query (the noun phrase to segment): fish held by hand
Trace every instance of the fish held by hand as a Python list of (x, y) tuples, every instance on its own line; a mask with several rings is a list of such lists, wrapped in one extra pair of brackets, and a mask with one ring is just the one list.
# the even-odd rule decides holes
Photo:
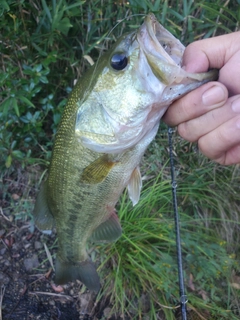
[(148, 14), (139, 29), (121, 37), (110, 50), (99, 59), (76, 84), (65, 107), (56, 137), (47, 179), (42, 185), (38, 194), (34, 210), (35, 224), (41, 230), (49, 233), (55, 224), (58, 237), (58, 251), (56, 261), (56, 283), (61, 284), (78, 279), (90, 289), (97, 292), (100, 288), (100, 280), (94, 265), (87, 254), (86, 246), (87, 240), (100, 241), (116, 241), (121, 235), (121, 226), (115, 211), (115, 206), (124, 188), (128, 187), (129, 196), (134, 205), (138, 202), (142, 184), (139, 163), (146, 149), (157, 133), (160, 120), (168, 107), (173, 101), (190, 91), (211, 80), (216, 80), (218, 74), (216, 70), (198, 74), (190, 74), (181, 68), (184, 46), (170, 33), (160, 25), (153, 14)]

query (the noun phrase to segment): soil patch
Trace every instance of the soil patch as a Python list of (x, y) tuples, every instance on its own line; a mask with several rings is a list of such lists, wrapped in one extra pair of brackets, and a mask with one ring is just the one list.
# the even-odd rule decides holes
[(109, 309), (109, 304), (104, 300), (96, 302), (96, 294), (90, 292), (78, 281), (62, 286), (56, 286), (53, 281), (54, 272), (48, 256), (48, 248), (53, 256), (57, 251), (56, 236), (55, 231), (49, 236), (44, 235), (34, 227), (31, 215), (36, 196), (37, 184), (39, 180), (40, 172), (39, 168), (30, 168), (23, 173), (16, 170), (15, 173), (2, 180), (2, 187), (0, 187), (0, 320), (20, 320), (37, 319), (46, 320), (101, 319)]

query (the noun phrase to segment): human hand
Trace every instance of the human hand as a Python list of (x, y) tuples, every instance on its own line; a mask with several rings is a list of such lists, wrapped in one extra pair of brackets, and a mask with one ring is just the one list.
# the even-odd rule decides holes
[(197, 141), (200, 150), (203, 154), (221, 164), (227, 165), (240, 163), (240, 32), (236, 32), (230, 34), (208, 39), (198, 41), (191, 44), (186, 48), (183, 58), (183, 64), (187, 72), (204, 72), (211, 68), (216, 68), (220, 69), (218, 82), (210, 82), (191, 92), (173, 103), (168, 109), (163, 119), (169, 126), (178, 126), (178, 133), (185, 139), (192, 142)]

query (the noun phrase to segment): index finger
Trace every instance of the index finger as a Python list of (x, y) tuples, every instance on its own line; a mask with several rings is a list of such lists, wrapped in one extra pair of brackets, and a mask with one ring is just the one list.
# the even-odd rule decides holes
[(225, 86), (220, 83), (216, 82), (209, 82), (189, 93), (181, 98), (177, 100), (169, 107), (167, 111), (163, 117), (163, 121), (167, 123), (168, 125), (173, 126), (179, 125), (179, 124), (190, 120), (198, 117), (213, 109), (217, 108), (223, 105), (226, 101), (228, 97), (228, 92)]

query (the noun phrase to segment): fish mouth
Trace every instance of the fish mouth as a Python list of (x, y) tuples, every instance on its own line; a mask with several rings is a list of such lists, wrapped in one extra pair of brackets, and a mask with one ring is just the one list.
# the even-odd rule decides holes
[(147, 56), (150, 55), (154, 56), (156, 59), (160, 59), (166, 62), (174, 65), (181, 66), (183, 53), (185, 48), (178, 39), (177, 39), (158, 22), (154, 14), (150, 13), (145, 18), (144, 22), (140, 28), (137, 35), (138, 41)]
[[(215, 80), (218, 78), (218, 73), (216, 69), (209, 72), (201, 73), (189, 73), (182, 69), (182, 59), (185, 48), (183, 44), (177, 39), (158, 22), (154, 14), (150, 13), (145, 18), (144, 22), (138, 30), (137, 37), (140, 47), (147, 59), (148, 63), (151, 68), (153, 73), (163, 84), (168, 85), (181, 83), (184, 79), (185, 83), (192, 82), (196, 83), (195, 88), (208, 81)], [(193, 90), (194, 86), (190, 89)]]

